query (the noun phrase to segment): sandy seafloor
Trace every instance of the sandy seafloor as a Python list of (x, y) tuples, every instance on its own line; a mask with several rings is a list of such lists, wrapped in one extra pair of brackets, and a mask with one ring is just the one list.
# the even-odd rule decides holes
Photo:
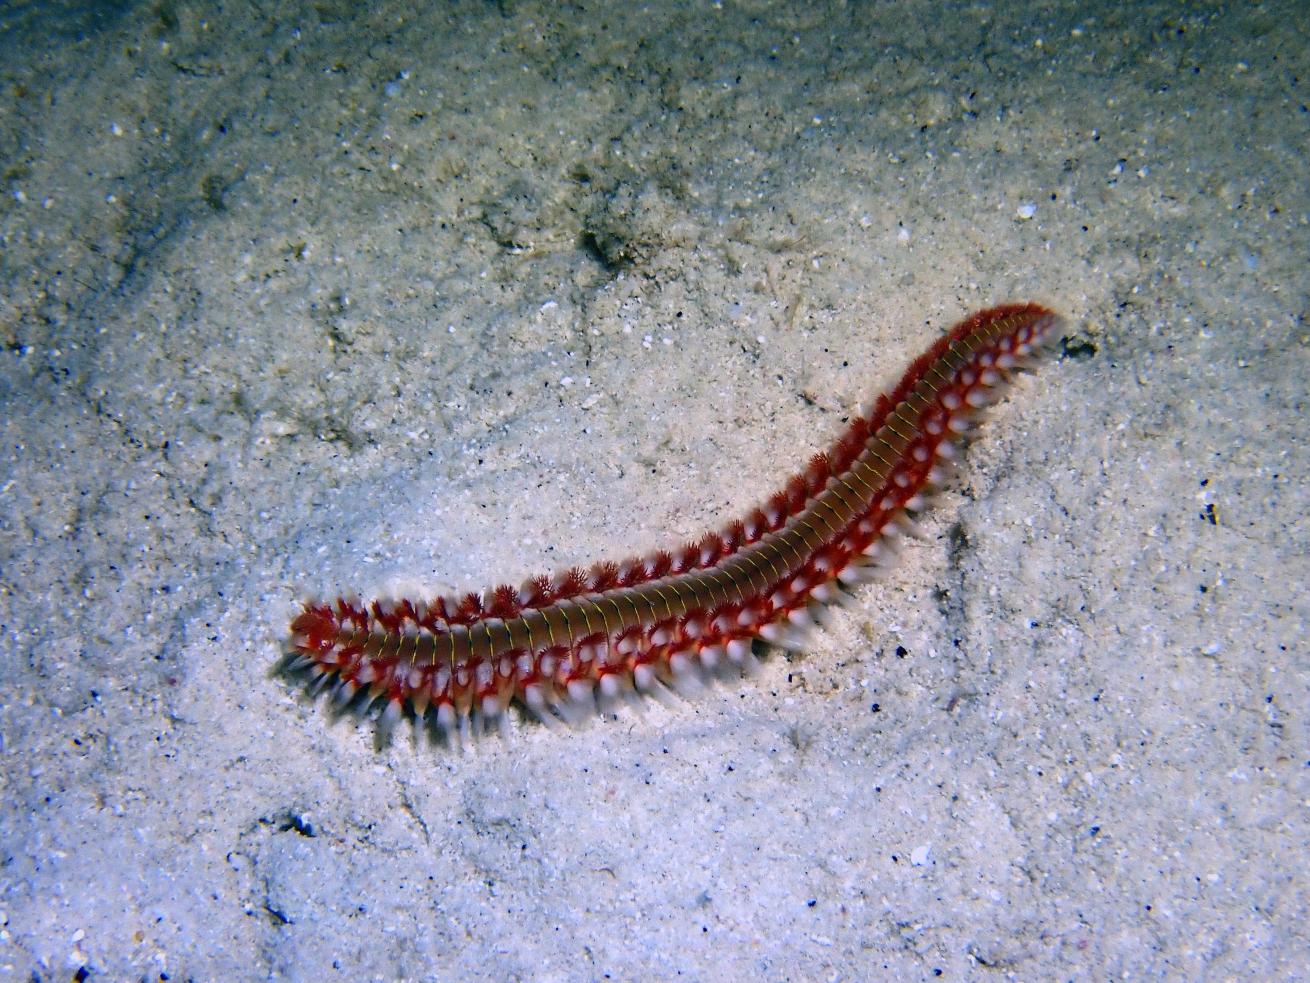
[[(898, 4), (430, 4), (210, 5), (165, 1), (121, 5), (7, 4), (0, 10), (0, 366), (0, 774), (0, 978), (25, 980), (1310, 979), (1310, 690), (1306, 416), (1310, 366), (1310, 43), (1302, 4)], [(453, 749), (404, 729), (379, 749), (374, 726), (272, 674), (298, 601), (323, 592), (453, 591), (678, 542), (720, 525), (765, 496), (950, 324), (973, 309), (1013, 298), (1043, 300), (1068, 317), (1050, 357), (1006, 391), (886, 582), (866, 587), (803, 656), (766, 655), (756, 676), (668, 705), (651, 702), (562, 733), (516, 719), (505, 734)]]

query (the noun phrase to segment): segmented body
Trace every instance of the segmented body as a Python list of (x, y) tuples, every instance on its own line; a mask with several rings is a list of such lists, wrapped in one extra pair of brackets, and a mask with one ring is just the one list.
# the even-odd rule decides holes
[(918, 507), (922, 491), (935, 480), (937, 458), (953, 456), (953, 439), (967, 428), (969, 411), (985, 401), (985, 392), (1051, 334), (1059, 319), (1044, 307), (1028, 303), (984, 310), (957, 325), (910, 366), (895, 389), (880, 398), (871, 413), (854, 418), (829, 452), (817, 456), (779, 492), (744, 518), (677, 551), (529, 580), (520, 588), (503, 586), (457, 599), (309, 602), (291, 624), (293, 650), (311, 673), (337, 683), (344, 699), (365, 688), (372, 698), (386, 697), (389, 720), (407, 708), (421, 716), (431, 707), (441, 728), (456, 729), (472, 717), (497, 718), (515, 700), (542, 717), (592, 704), (596, 693), (648, 692), (681, 676), (747, 660), (753, 639), (797, 647), (817, 605), (837, 599), (842, 585), (861, 581), (882, 552), (882, 541), (905, 509)]

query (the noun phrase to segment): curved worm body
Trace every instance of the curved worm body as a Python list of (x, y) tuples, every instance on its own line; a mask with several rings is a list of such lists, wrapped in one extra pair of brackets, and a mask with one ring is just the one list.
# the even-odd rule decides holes
[(350, 599), (307, 603), (290, 626), (295, 666), (336, 685), (344, 702), (363, 689), (370, 701), (385, 696), (384, 725), (395, 721), (408, 709), (421, 718), (431, 709), (442, 730), (464, 729), (472, 719), (495, 720), (515, 701), (544, 719), (573, 718), (599, 696), (613, 698), (633, 690), (646, 693), (727, 664), (746, 665), (754, 639), (797, 648), (820, 605), (841, 598), (842, 588), (868, 578), (904, 510), (919, 508), (923, 491), (937, 480), (939, 460), (954, 457), (954, 440), (967, 429), (970, 412), (987, 401), (987, 391), (1038, 348), (1060, 321), (1041, 305), (1025, 304), (989, 308), (958, 324), (911, 364), (894, 390), (880, 397), (871, 412), (854, 418), (833, 446), (749, 515), (678, 550), (530, 579), (520, 589), (505, 585), (455, 598), (361, 602)]

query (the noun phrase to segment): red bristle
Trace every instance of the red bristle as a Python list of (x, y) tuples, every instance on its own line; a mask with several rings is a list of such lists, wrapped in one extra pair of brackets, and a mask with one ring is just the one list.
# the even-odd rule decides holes
[(614, 646), (620, 653), (638, 647), (644, 633), (644, 626), (637, 625), (620, 630), (614, 638)]
[(745, 543), (746, 537), (745, 523), (741, 520), (734, 520), (724, 531), (722, 535), (723, 547), (723, 555), (733, 552)]
[(414, 620), (418, 622), (418, 626), (427, 632), (435, 633), (445, 629), (447, 622), (438, 610), (429, 602), (428, 604), (420, 604)]
[(618, 585), (619, 579), (619, 565), (613, 561), (606, 561), (597, 564), (593, 567), (588, 582), (588, 587), (592, 592), (601, 593), (612, 589)]
[(338, 633), (339, 623), (329, 608), (322, 606), (307, 606), (291, 623), (291, 635), (304, 638), (295, 645), (298, 650), (307, 654), (314, 654), (325, 650), (333, 644)]
[(560, 599), (568, 599), (576, 597), (584, 593), (587, 589), (588, 578), (586, 573), (581, 568), (573, 567), (566, 571), (556, 582), (556, 593)]
[(706, 534), (694, 545), (699, 558), (695, 564), (702, 567), (713, 565), (729, 551), (724, 539), (720, 534), (711, 532)]
[(673, 564), (673, 557), (669, 552), (661, 550), (649, 558), (645, 565), (646, 579), (657, 579), (667, 576)]
[(446, 595), (438, 598), (433, 606), (438, 612), (442, 620), (448, 624), (458, 624), (460, 602), (458, 598), (450, 595)]
[(831, 455), (833, 472), (836, 473), (847, 469), (865, 448), (868, 437), (866, 422), (863, 418), (859, 418)]
[(362, 629), (368, 624), (368, 617), (366, 609), (362, 606), (345, 598), (337, 598), (337, 618), (344, 623), (348, 623), (357, 629)]
[(651, 626), (647, 634), (653, 645), (664, 645), (672, 643), (678, 636), (678, 619), (669, 618), (658, 622)]
[(772, 517), (768, 524), (770, 529), (779, 528), (784, 523), (789, 510), (789, 495), (785, 492), (779, 492), (770, 497), (766, 511), (766, 519), (771, 512)]
[(459, 601), (458, 608), (450, 619), (452, 624), (469, 625), (480, 619), (483, 612), (483, 603), (481, 595), (470, 591)]
[(398, 630), (398, 621), (395, 617), (393, 610), (389, 607), (384, 607), (381, 601), (375, 600), (370, 605), (370, 613), (374, 622), (381, 626), (385, 631), (393, 633)]
[(679, 574), (695, 568), (699, 562), (700, 552), (695, 542), (687, 542), (679, 551), (672, 569), (673, 574)]
[(854, 417), (851, 421), (848, 433), (847, 440), (853, 445), (861, 447), (872, 433), (870, 417), (862, 414)]
[(496, 585), (491, 594), (491, 598), (486, 610), (488, 616), (497, 618), (506, 619), (515, 617), (521, 609), (518, 599), (518, 592), (511, 586), (506, 584)]
[(831, 465), (828, 455), (823, 453), (819, 453), (812, 456), (805, 474), (808, 495), (812, 496), (821, 491), (831, 474)]
[(596, 648), (604, 647), (609, 643), (606, 635), (600, 632), (593, 632), (575, 641), (573, 646), (573, 650), (577, 650), (589, 647)]
[(808, 476), (804, 473), (792, 475), (788, 481), (784, 494), (786, 503), (785, 507), (788, 514), (799, 511), (806, 501), (810, 497)]
[(520, 596), (525, 607), (539, 607), (548, 605), (554, 600), (555, 590), (553, 582), (548, 575), (536, 575), (526, 582), (521, 589)]

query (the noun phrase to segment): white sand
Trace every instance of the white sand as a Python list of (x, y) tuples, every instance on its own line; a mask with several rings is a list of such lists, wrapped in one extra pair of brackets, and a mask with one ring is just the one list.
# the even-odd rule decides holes
[[(153, 2), (86, 17), (75, 6), (8, 5), (0, 15), (0, 279), (0, 653), (7, 678), (0, 704), (0, 978), (284, 980), (921, 979), (1294, 978), (1308, 974), (1306, 854), (1310, 846), (1307, 459), (1307, 48), (1296, 3), (1181, 15), (1179, 5), (977, 7), (953, 14), (918, 0), (903, 5), (706, 3), (579, 7), (515, 2), (413, 5), (283, 4), (276, 24), (241, 8)], [(377, 751), (372, 728), (270, 676), (298, 599), (319, 591), (469, 588), (685, 540), (760, 500), (953, 321), (979, 306), (1018, 298), (1049, 302), (1068, 316), (1067, 342), (997, 406), (888, 582), (867, 588), (803, 658), (768, 657), (756, 678), (561, 733), (524, 723), (463, 753), (401, 737)]]

